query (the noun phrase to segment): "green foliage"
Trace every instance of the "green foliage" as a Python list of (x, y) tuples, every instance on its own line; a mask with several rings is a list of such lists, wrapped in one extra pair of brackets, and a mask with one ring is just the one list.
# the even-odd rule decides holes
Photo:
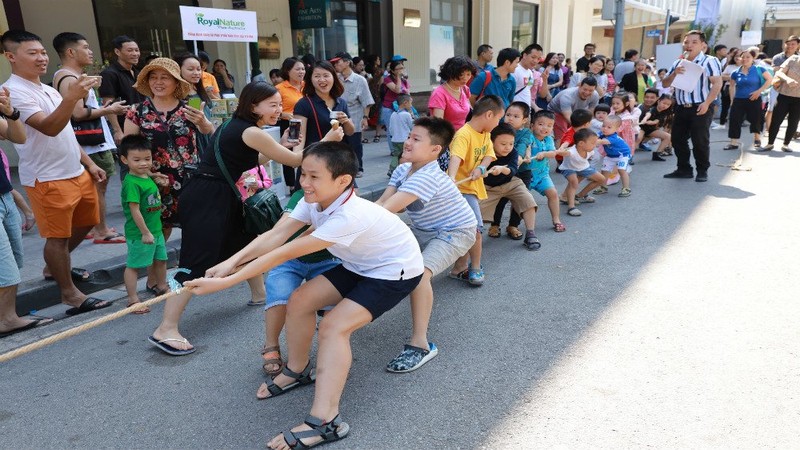
[(717, 39), (728, 29), (728, 25), (721, 22), (721, 16), (718, 16), (716, 22), (706, 22), (706, 21), (698, 23), (693, 20), (688, 26), (687, 31), (694, 30), (701, 30), (705, 35), (710, 49), (715, 44)]

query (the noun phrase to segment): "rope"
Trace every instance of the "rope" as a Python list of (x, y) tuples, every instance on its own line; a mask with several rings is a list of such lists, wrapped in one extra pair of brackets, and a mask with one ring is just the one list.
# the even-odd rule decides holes
[(171, 297), (181, 294), (183, 290), (179, 288), (143, 302), (134, 304), (121, 310), (95, 320), (56, 334), (0, 355), (0, 363), (5, 362), (28, 353), (81, 333), (90, 329), (143, 309), (161, 302)]

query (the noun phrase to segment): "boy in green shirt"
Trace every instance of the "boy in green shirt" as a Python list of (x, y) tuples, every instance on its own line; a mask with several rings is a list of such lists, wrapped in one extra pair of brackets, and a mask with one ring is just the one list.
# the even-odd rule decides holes
[[(122, 183), (121, 196), (123, 211), (126, 219), (125, 228), (128, 252), (124, 280), (129, 299), (128, 307), (140, 302), (137, 291), (138, 269), (152, 267), (156, 280), (164, 280), (155, 288), (166, 293), (166, 267), (167, 255), (161, 220), (161, 201), (157, 185), (149, 176), (152, 165), (152, 153), (149, 141), (145, 137), (138, 135), (124, 137), (118, 150), (121, 162), (130, 168)], [(143, 314), (149, 312), (149, 308), (141, 308), (134, 313)]]

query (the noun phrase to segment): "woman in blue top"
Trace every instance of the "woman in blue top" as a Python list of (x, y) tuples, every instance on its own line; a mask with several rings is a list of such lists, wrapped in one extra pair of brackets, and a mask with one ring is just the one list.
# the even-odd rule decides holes
[[(346, 101), (342, 96), (344, 88), (332, 64), (326, 61), (318, 61), (306, 72), (303, 92), (304, 96), (295, 105), (293, 114), (295, 119), (299, 119), (301, 123), (300, 147), (303, 148), (322, 139), (332, 128), (332, 120), (337, 120), (345, 135), (350, 136), (354, 134), (356, 128), (350, 119)], [(299, 189), (299, 168), (298, 170), (294, 190)], [(335, 119), (332, 113), (337, 113)]]
[(745, 117), (750, 124), (750, 132), (754, 134), (754, 147), (758, 148), (761, 146), (760, 135), (762, 128), (762, 106), (761, 93), (771, 86), (772, 76), (767, 69), (754, 64), (756, 53), (753, 49), (741, 52), (741, 66), (731, 74), (729, 92), (732, 100), (730, 112), (730, 124), (728, 128), (728, 135), (730, 142), (723, 150), (734, 150), (739, 149), (739, 140), (741, 133), (741, 126)]

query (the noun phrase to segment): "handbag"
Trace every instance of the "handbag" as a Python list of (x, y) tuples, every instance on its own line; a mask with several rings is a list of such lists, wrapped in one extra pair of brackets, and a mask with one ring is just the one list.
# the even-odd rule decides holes
[[(97, 119), (78, 122), (72, 122), (72, 126), (78, 142), (82, 146), (94, 146), (102, 144), (106, 142), (101, 119), (99, 116)], [(78, 78), (72, 75), (68, 75), (63, 77), (62, 77), (57, 85), (56, 90), (59, 89), (61, 82), (68, 77)], [(85, 106), (89, 115), (91, 115), (91, 110), (95, 108), (89, 106)]]
[(243, 204), (244, 230), (250, 234), (261, 234), (268, 231), (273, 228), (280, 218), (283, 210), (276, 194), (272, 191), (268, 189), (261, 189), (257, 191), (250, 197), (242, 201), (242, 197), (234, 182), (221, 157), (219, 146), (220, 137), (230, 120), (224, 123), (217, 132), (214, 144), (214, 149), (216, 160), (221, 171), (236, 195)]

